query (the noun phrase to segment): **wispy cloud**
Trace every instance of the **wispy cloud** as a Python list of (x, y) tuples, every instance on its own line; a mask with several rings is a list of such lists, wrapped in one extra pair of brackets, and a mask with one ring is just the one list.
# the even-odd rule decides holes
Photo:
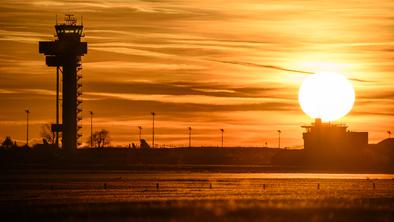
[(223, 63), (239, 65), (246, 66), (256, 67), (261, 68), (272, 69), (289, 72), (305, 74), (313, 74), (313, 72), (298, 70), (286, 68), (280, 67), (281, 66), (267, 65), (260, 64), (245, 62), (227, 61), (211, 60), (213, 61)]

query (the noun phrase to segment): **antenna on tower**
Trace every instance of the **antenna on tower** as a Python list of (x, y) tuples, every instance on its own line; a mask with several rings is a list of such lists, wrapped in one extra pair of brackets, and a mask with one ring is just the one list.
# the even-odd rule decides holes
[(76, 25), (77, 20), (74, 16), (73, 14), (65, 14), (65, 24), (67, 25), (71, 25), (69, 26), (73, 25)]

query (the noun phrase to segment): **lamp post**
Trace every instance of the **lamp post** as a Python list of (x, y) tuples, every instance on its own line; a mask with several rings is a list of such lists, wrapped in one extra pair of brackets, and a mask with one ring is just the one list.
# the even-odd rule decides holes
[(142, 126), (138, 126), (139, 132), (139, 142), (141, 142), (142, 128)]
[(221, 133), (221, 146), (223, 149), (224, 145), (224, 129), (222, 129), (224, 128), (220, 129)]
[(93, 148), (93, 113), (94, 112), (90, 111), (90, 147)]
[(28, 146), (29, 138), (29, 117), (30, 111), (27, 109), (25, 110), (26, 114), (26, 146)]
[(391, 138), (391, 131), (389, 130), (386, 132), (388, 133), (388, 137)]
[(156, 113), (155, 112), (151, 112), (152, 118), (152, 148), (155, 148), (155, 144), (154, 131), (155, 123), (154, 125), (155, 121), (155, 117)]
[(56, 148), (59, 149), (59, 72), (60, 68), (61, 67), (57, 66), (56, 73), (56, 138), (55, 142), (56, 144)]
[(189, 133), (189, 148), (191, 148), (191, 137), (192, 129), (189, 125), (188, 129)]
[(278, 134), (278, 148), (282, 147), (281, 146), (280, 141), (281, 130), (277, 130)]

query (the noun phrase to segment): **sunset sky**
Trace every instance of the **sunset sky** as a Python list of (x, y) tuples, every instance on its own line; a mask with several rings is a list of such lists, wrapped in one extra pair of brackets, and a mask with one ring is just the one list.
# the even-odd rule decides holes
[(0, 140), (9, 135), (21, 143), (25, 140), (25, 109), (31, 109), (31, 143), (40, 142), (40, 131), (42, 124), (55, 121), (55, 68), (46, 66), (44, 56), (38, 53), (38, 40), (53, 40), (56, 13), (61, 21), (65, 12), (83, 16), (88, 52), (83, 58), (83, 105), (84, 143), (90, 134), (89, 110), (94, 111), (94, 126), (96, 130), (104, 128), (110, 131), (113, 145), (125, 145), (138, 140), (138, 125), (143, 126), (143, 136), (150, 144), (151, 138), (151, 112), (156, 111), (156, 140), (158, 144), (187, 145), (187, 126), (193, 127), (193, 145), (220, 145), (220, 128), (224, 128), (225, 146), (263, 146), (266, 142), (273, 147), (277, 146), (277, 130), (281, 130), (282, 146), (297, 147), (303, 145), (301, 125), (314, 121), (302, 112), (297, 100), (298, 89), (303, 78), (311, 73), (326, 71), (338, 72), (351, 79), (356, 92), (356, 101), (352, 111), (337, 122), (346, 123), (351, 131), (368, 131), (371, 144), (387, 137), (387, 130), (394, 131), (394, 1), (390, 0), (370, 1), (256, 1), (198, 0), (176, 1), (107, 1), (101, 0), (71, 1), (0, 0)]

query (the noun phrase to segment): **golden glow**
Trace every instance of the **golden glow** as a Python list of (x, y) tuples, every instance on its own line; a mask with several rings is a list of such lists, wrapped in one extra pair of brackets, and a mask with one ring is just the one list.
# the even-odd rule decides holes
[(298, 100), (303, 111), (309, 116), (313, 118), (320, 118), (324, 121), (333, 121), (341, 118), (351, 111), (355, 100), (355, 93), (352, 84), (343, 76), (336, 73), (319, 73), (308, 76), (304, 79), (300, 87)]
[(37, 45), (39, 41), (53, 40), (56, 12), (60, 23), (63, 19), (63, 12), (74, 14), (79, 18), (83, 16), (86, 34), (84, 41), (88, 41), (88, 54), (82, 58), (83, 89), (82, 142), (89, 146), (90, 126), (89, 111), (95, 111), (94, 130), (106, 129), (110, 131), (113, 145), (126, 146), (131, 142), (139, 143), (138, 126), (144, 127), (142, 138), (151, 141), (151, 111), (157, 112), (155, 139), (159, 144), (188, 145), (187, 126), (193, 127), (193, 146), (220, 146), (219, 128), (225, 128), (225, 145), (241, 146), (277, 146), (277, 129), (282, 130), (281, 145), (291, 147), (303, 145), (301, 122), (311, 121), (301, 110), (298, 103), (298, 91), (303, 79), (308, 73), (333, 72), (345, 74), (357, 89), (357, 105), (352, 109), (352, 114), (341, 119), (349, 124), (351, 131), (369, 131), (369, 143), (377, 143), (387, 137), (387, 130), (394, 131), (392, 121), (394, 114), (393, 18), (394, 0), (366, 1), (357, 1), (357, 8), (353, 1), (293, 1), (289, 0), (275, 1), (248, 0), (242, 1), (209, 0), (163, 1), (92, 0), (86, 1), (55, 0), (0, 0), (0, 104), (0, 142), (8, 135), (20, 145), (25, 145), (26, 123), (24, 109), (30, 109), (29, 135), (32, 144), (43, 142), (40, 133), (42, 125), (55, 121), (55, 92), (56, 86), (55, 69), (46, 66), (44, 56), (38, 53)]

